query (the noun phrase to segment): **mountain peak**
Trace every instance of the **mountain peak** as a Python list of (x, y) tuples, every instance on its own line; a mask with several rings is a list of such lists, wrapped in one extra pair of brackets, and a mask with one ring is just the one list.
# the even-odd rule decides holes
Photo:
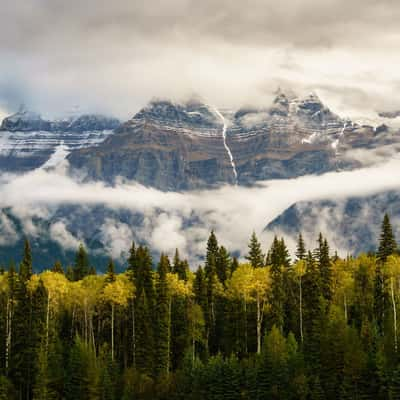
[(0, 130), (19, 131), (46, 130), (50, 128), (50, 122), (42, 119), (41, 115), (35, 112), (28, 110), (25, 105), (21, 105), (18, 111), (8, 117), (4, 118), (1, 125)]
[(218, 118), (209, 106), (201, 101), (199, 98), (192, 98), (183, 103), (178, 103), (168, 99), (154, 99), (134, 116), (133, 120), (143, 120), (152, 121), (160, 123), (165, 123), (169, 125), (175, 126), (200, 125), (208, 127), (213, 126)]

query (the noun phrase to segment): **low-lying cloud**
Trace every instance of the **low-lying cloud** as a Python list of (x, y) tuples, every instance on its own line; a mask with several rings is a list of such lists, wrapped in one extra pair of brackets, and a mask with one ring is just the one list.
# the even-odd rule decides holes
[[(385, 191), (400, 189), (400, 181), (394, 172), (400, 169), (399, 157), (378, 165), (347, 172), (333, 172), (318, 176), (307, 176), (294, 179), (261, 182), (255, 187), (225, 186), (218, 189), (180, 193), (170, 192), (163, 192), (134, 183), (125, 183), (111, 187), (99, 182), (79, 182), (66, 175), (63, 169), (53, 171), (37, 170), (21, 176), (3, 176), (0, 188), (0, 207), (9, 207), (27, 221), (36, 213), (45, 218), (54, 210), (61, 206), (76, 205), (87, 207), (103, 206), (113, 210), (126, 210), (143, 215), (143, 223), (138, 226), (129, 225), (114, 218), (107, 219), (101, 226), (95, 227), (100, 231), (108, 253), (114, 257), (118, 257), (128, 250), (132, 238), (148, 243), (155, 251), (171, 253), (177, 247), (194, 263), (204, 251), (207, 238), (210, 230), (214, 229), (221, 242), (232, 252), (246, 253), (249, 236), (254, 229), (262, 238), (264, 246), (269, 246), (270, 234), (263, 232), (266, 225), (294, 203), (327, 199), (335, 201), (353, 196), (362, 197)], [(50, 232), (59, 243), (69, 248), (76, 246), (80, 238), (74, 238), (63, 221), (52, 226)], [(3, 233), (13, 228), (2, 220)], [(186, 225), (187, 220), (198, 221)], [(26, 222), (27, 230), (33, 228)]]

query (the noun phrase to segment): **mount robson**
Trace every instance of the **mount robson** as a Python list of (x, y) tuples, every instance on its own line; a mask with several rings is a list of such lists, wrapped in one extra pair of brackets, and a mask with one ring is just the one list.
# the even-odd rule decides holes
[(111, 256), (120, 268), (125, 264), (132, 241), (150, 246), (155, 257), (163, 253), (172, 254), (178, 247), (194, 269), (201, 262), (209, 233), (214, 230), (226, 248), (239, 259), (246, 254), (248, 239), (254, 230), (267, 247), (275, 235), (284, 236), (290, 250), (294, 250), (298, 234), (302, 233), (307, 246), (312, 247), (321, 231), (343, 256), (376, 250), (380, 222), (385, 211), (391, 215), (395, 231), (400, 228), (400, 182), (396, 173), (399, 169), (400, 132), (397, 113), (380, 113), (374, 121), (352, 120), (336, 114), (313, 93), (301, 98), (288, 91), (278, 90), (272, 102), (264, 107), (243, 107), (236, 110), (218, 108), (196, 98), (180, 103), (167, 100), (154, 100), (127, 121), (97, 114), (71, 115), (52, 121), (24, 108), (2, 120), (0, 131), (0, 257), (3, 263), (20, 259), (25, 237), (31, 242), (35, 271), (46, 269), (58, 258), (63, 264), (72, 264), (80, 242), (86, 247), (98, 269), (105, 268), (107, 258)]

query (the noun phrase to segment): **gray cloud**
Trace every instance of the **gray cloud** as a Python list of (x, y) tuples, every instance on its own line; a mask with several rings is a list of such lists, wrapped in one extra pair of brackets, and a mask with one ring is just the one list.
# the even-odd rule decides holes
[(56, 114), (78, 103), (87, 109), (113, 113), (124, 118), (130, 116), (153, 96), (180, 98), (195, 91), (218, 105), (236, 106), (245, 103), (263, 103), (268, 101), (270, 92), (282, 81), (299, 89), (321, 91), (339, 112), (348, 113), (354, 108), (371, 110), (388, 106), (400, 108), (400, 96), (396, 88), (399, 82), (397, 69), (400, 59), (398, 52), (400, 5), (396, 0), (329, 0), (318, 2), (311, 0), (250, 0), (244, 3), (230, 0), (211, 1), (177, 0), (164, 1), (94, 0), (81, 1), (40, 0), (21, 2), (8, 2), (2, 5), (2, 21), (0, 28), (0, 109), (12, 110), (21, 102), (27, 102), (31, 107)]

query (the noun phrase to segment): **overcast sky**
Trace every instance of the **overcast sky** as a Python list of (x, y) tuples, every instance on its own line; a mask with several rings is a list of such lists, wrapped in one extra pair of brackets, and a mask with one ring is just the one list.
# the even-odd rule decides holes
[(400, 2), (396, 0), (249, 0), (245, 1), (225, 0), (28, 0), (22, 1), (0, 0), (1, 11), (0, 36), (0, 115), (14, 110), (22, 102), (37, 110), (49, 113), (62, 113), (78, 104), (83, 110), (108, 112), (123, 118), (130, 117), (152, 97), (180, 98), (196, 93), (219, 106), (237, 107), (243, 104), (269, 104), (272, 92), (279, 86), (290, 87), (300, 92), (314, 90), (335, 111), (345, 116), (368, 114), (375, 110), (400, 108), (399, 48), (400, 38)]

